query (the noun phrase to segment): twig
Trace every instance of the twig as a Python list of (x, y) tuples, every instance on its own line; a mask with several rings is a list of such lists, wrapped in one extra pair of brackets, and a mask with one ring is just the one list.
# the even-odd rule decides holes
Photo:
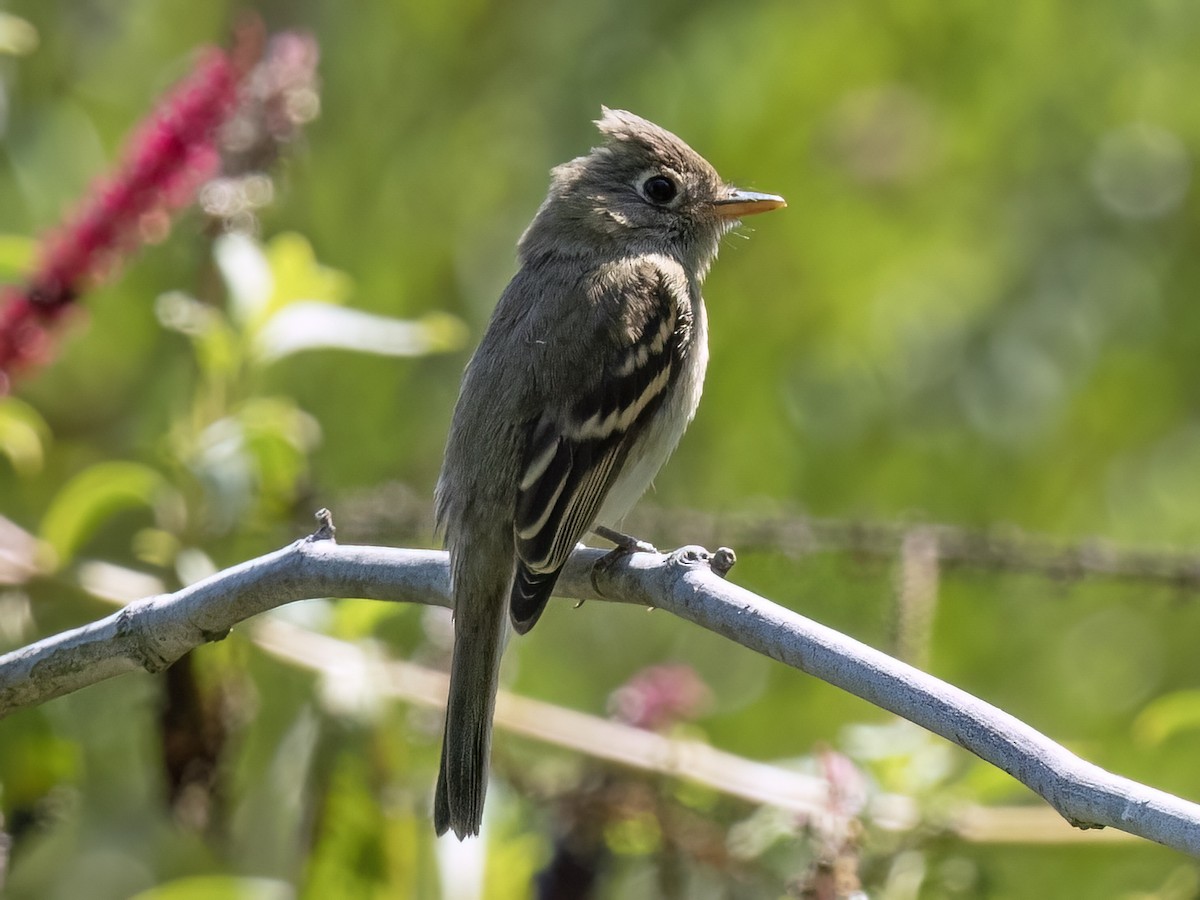
[[(1007, 772), (1045, 798), (1068, 821), (1081, 828), (1112, 826), (1200, 857), (1200, 806), (1110, 773), (1079, 758), (1011, 715), (886, 655), (722, 580), (710, 570), (710, 555), (701, 548), (687, 547), (667, 555), (634, 553), (605, 568), (592, 589), (593, 566), (605, 550), (577, 550), (559, 582), (562, 595), (578, 599), (601, 599), (659, 607), (866, 699), (960, 745)], [(233, 625), (255, 614), (293, 600), (327, 595), (447, 605), (448, 574), (445, 553), (336, 544), (329, 540), (307, 540), (221, 572), (176, 593), (135, 602), (115, 615), (0, 657), (0, 716), (136, 668), (158, 671), (197, 645), (223, 637)]]
[(929, 529), (917, 525), (904, 539), (900, 548), (895, 584), (894, 638), (892, 652), (900, 659), (922, 669), (927, 667), (938, 596), (939, 574), (937, 541)]
[[(907, 535), (920, 528), (936, 545), (936, 561), (940, 567), (1028, 573), (1061, 579), (1096, 577), (1141, 583), (1159, 583), (1192, 590), (1200, 589), (1200, 551), (1156, 546), (1139, 547), (1099, 538), (1069, 540), (1010, 527), (974, 528), (916, 520), (868, 521), (816, 517), (800, 514), (719, 514), (659, 507), (643, 502), (625, 520), (623, 528), (633, 535), (666, 547), (686, 541), (712, 545), (725, 542), (744, 552), (768, 550), (799, 556), (821, 553), (841, 553), (891, 560), (899, 556)], [(341, 523), (363, 540), (394, 539), (397, 534), (418, 538), (433, 533), (432, 513), (426, 496), (400, 483), (391, 483), (339, 503)]]

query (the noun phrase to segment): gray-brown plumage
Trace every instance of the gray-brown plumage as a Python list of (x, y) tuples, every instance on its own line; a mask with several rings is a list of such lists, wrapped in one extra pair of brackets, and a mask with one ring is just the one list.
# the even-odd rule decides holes
[(706, 316), (699, 288), (722, 239), (741, 216), (784, 206), (782, 198), (739, 191), (724, 183), (712, 166), (671, 133), (628, 112), (605, 109), (597, 124), (606, 141), (588, 154), (553, 169), (549, 194), (518, 244), (521, 267), (500, 298), (482, 342), (467, 368), (453, 419), (436, 496), (436, 515), (450, 551), (454, 602), (455, 638), (441, 765), (435, 799), (435, 825), (439, 835), (451, 828), (459, 838), (478, 833), (484, 804), (498, 671), (509, 619), (519, 634), (533, 627), (545, 607), (561, 569), (576, 543), (596, 524), (614, 525), (641, 495), (677, 443), (699, 402), (707, 359)]

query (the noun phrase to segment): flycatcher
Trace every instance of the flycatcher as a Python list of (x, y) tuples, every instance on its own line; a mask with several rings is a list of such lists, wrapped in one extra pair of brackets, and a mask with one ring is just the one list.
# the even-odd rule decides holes
[(460, 839), (479, 832), (485, 798), (499, 665), (509, 623), (521, 634), (535, 625), (574, 546), (593, 526), (614, 526), (639, 498), (676, 445), (699, 404), (707, 360), (706, 314), (700, 287), (722, 239), (742, 217), (786, 206), (782, 197), (739, 190), (725, 183), (712, 166), (675, 135), (629, 112), (605, 109), (597, 125), (605, 140), (599, 148), (553, 169), (549, 193), (518, 245), (520, 268), (501, 296), (485, 334), (463, 377), (436, 492), (436, 519), (445, 534), (451, 562), (455, 639), (435, 812), (437, 834), (452, 829)]

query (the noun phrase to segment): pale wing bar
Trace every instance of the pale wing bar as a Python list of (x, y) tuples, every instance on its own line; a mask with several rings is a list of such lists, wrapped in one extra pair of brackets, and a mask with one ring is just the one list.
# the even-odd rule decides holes
[(518, 487), (514, 533), (518, 560), (511, 598), (513, 626), (522, 633), (535, 624), (573, 547), (590, 528), (629, 450), (660, 405), (677, 367), (679, 306), (674, 296), (661, 280), (647, 287), (658, 295), (645, 322), (621, 359), (598, 382), (602, 390), (578, 400), (563, 421), (544, 415), (531, 422), (523, 472)]

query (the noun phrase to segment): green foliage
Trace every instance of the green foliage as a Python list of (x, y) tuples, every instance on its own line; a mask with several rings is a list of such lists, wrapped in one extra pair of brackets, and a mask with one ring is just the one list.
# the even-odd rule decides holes
[(31, 476), (39, 472), (43, 465), (45, 448), (50, 438), (49, 429), (45, 421), (34, 408), (14, 396), (0, 398), (0, 453), (6, 456), (15, 473), (21, 476)]
[(120, 511), (135, 506), (153, 506), (166, 485), (161, 475), (149, 467), (137, 463), (116, 461), (99, 463), (84, 470), (67, 482), (55, 496), (41, 524), (40, 536), (59, 561), (69, 561), (88, 538), (108, 519)]
[(1200, 729), (1200, 689), (1174, 691), (1156, 698), (1142, 709), (1133, 725), (1135, 736), (1145, 744), (1152, 747), (1184, 732)]
[[(41, 538), (43, 578), (0, 591), (0, 639), (10, 647), (108, 612), (78, 588), (84, 562), (97, 558), (150, 573), (167, 587), (276, 547), (311, 529), (311, 510), (331, 506), (345, 541), (431, 542), (424, 516), (392, 528), (386, 483), (403, 482), (426, 508), (462, 367), (514, 265), (514, 244), (543, 196), (548, 168), (590, 147), (599, 104), (627, 107), (680, 133), (736, 184), (785, 194), (791, 205), (730, 238), (707, 283), (713, 358), (700, 415), (648, 500), (671, 509), (946, 521), (1185, 547), (1200, 535), (1200, 466), (1196, 154), (1199, 9), (1185, 3), (720, 2), (578, 4), (301, 1), (263, 6), (270, 28), (308, 27), (321, 43), (321, 114), (273, 172), (274, 202), (259, 211), (261, 237), (213, 234), (195, 213), (85, 299), (86, 313), (65, 321), (55, 358), (0, 402), (0, 514)], [(491, 896), (522, 896), (555, 852), (560, 799), (619, 795), (625, 804), (600, 832), (602, 896), (781, 896), (832, 839), (817, 827), (498, 735), (487, 843), (449, 853), (433, 841), (427, 811), (440, 734), (436, 716), (386, 700), (363, 673), (314, 680), (237, 636), (194, 654), (194, 704), (177, 684), (130, 676), (0, 722), (0, 778), (11, 897), (433, 896), (486, 864)], [(868, 827), (855, 853), (873, 897), (1194, 896), (1198, 871), (1178, 855), (1139, 842), (1090, 846), (968, 841), (950, 827), (961, 806), (1033, 803), (1013, 780), (837, 691), (654, 612), (557, 608), (507, 655), (506, 684), (535, 697), (603, 716), (611, 692), (648, 664), (687, 663), (712, 689), (712, 707), (690, 727), (724, 750), (820, 772), (830, 745), (848, 756), (870, 792), (911, 797), (921, 821), (910, 831)], [(942, 571), (929, 654), (931, 671), (1009, 710), (1102, 766), (1193, 798), (1200, 797), (1199, 602), (1193, 590), (1141, 581), (1068, 580), (961, 568)], [(197, 41), (222, 41), (241, 4), (90, 0), (12, 0), (0, 14), (0, 281), (19, 279), (44, 235), (100, 174), (157, 94), (185, 72)], [(739, 548), (738, 582), (886, 650), (895, 616), (895, 566), (849, 553), (795, 557), (766, 544)], [(444, 661), (446, 622), (413, 609), (306, 604), (286, 614), (398, 658)], [(188, 774), (166, 763), (190, 739)]]
[(36, 247), (36, 242), (32, 237), (19, 235), (6, 235), (0, 235), (0, 276), (6, 280), (16, 280), (23, 276), (35, 259)]
[(171, 881), (162, 885), (134, 895), (130, 900), (288, 900), (295, 895), (292, 889), (286, 882), (261, 878), (251, 878), (228, 876), (196, 876)]

